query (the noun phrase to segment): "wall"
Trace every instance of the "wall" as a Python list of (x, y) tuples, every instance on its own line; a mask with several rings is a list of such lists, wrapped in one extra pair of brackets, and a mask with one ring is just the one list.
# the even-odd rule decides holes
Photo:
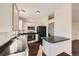
[(79, 22), (73, 22), (72, 25), (72, 39), (75, 40), (75, 39), (79, 39), (79, 25), (78, 27), (79, 23)]
[(79, 9), (79, 3), (73, 3), (72, 6), (72, 39), (74, 40), (79, 39), (79, 11), (78, 13)]
[(12, 5), (8, 3), (3, 3), (1, 4), (0, 5), (0, 32), (10, 32), (12, 29)]
[(72, 13), (71, 8), (72, 8), (71, 4), (66, 4), (64, 5), (60, 8), (55, 11), (55, 24), (54, 29), (55, 27), (54, 31), (55, 33), (54, 34), (58, 36), (66, 37), (71, 38), (72, 26)]

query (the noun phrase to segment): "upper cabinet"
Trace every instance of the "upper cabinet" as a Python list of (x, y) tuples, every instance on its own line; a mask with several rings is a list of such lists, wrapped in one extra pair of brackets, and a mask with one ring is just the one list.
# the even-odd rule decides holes
[(19, 12), (16, 4), (13, 4), (12, 7), (12, 11), (13, 9), (12, 14), (12, 27), (13, 25), (12, 30), (14, 31), (18, 31), (19, 29)]
[(0, 32), (8, 32), (12, 31), (12, 4), (10, 3), (0, 3)]

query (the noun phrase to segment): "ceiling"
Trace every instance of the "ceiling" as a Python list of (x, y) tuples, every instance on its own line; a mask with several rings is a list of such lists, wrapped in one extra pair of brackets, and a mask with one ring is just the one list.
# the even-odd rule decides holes
[[(22, 9), (26, 11), (24, 14), (20, 14), (20, 16), (28, 19), (40, 19), (42, 17), (51, 16), (49, 15), (54, 15), (54, 11), (58, 8), (61, 8), (59, 7), (63, 6), (64, 3), (18, 3), (16, 4), (19, 10), (21, 10)], [(40, 11), (40, 14), (38, 15), (37, 16), (36, 11)]]
[[(27, 19), (31, 19), (28, 21), (34, 21), (35, 19), (39, 19), (43, 17), (52, 16), (50, 15), (54, 16), (54, 11), (64, 5), (66, 3), (18, 3), (16, 4), (19, 10), (23, 10), (21, 9), (25, 10), (25, 13), (24, 14), (20, 14), (20, 17), (23, 17)], [(72, 20), (75, 22), (79, 22), (79, 3), (72, 3)], [(37, 16), (36, 11), (40, 11), (40, 14), (38, 15)]]
[(72, 18), (73, 22), (79, 22), (79, 3), (73, 3), (72, 6)]

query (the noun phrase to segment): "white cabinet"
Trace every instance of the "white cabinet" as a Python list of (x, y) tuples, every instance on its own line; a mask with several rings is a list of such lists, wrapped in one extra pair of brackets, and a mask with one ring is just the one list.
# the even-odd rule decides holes
[(64, 41), (55, 43), (50, 43), (43, 39), (43, 49), (44, 53), (48, 56), (55, 56), (63, 52), (65, 52), (70, 55), (72, 55), (71, 40)]

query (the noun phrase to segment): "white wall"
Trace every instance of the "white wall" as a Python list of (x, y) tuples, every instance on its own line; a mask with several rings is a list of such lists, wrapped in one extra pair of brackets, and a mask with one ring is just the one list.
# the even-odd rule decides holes
[(13, 33), (11, 33), (12, 31), (12, 4), (8, 3), (0, 3), (0, 46), (10, 39), (10, 35)]
[(79, 4), (75, 4), (77, 3), (73, 4), (72, 5), (72, 39), (74, 40), (78, 39), (76, 40), (79, 40), (79, 11), (78, 13), (79, 9)]
[(71, 11), (72, 5), (70, 4), (66, 4), (64, 5), (60, 8), (55, 11), (55, 24), (54, 29), (55, 27), (54, 31), (55, 33), (54, 34), (58, 36), (66, 37), (71, 38), (72, 26), (72, 9)]
[(10, 32), (12, 29), (12, 4), (6, 3), (0, 3), (0, 32)]
[(75, 39), (79, 39), (79, 22), (73, 22), (72, 25), (72, 39), (75, 40)]

